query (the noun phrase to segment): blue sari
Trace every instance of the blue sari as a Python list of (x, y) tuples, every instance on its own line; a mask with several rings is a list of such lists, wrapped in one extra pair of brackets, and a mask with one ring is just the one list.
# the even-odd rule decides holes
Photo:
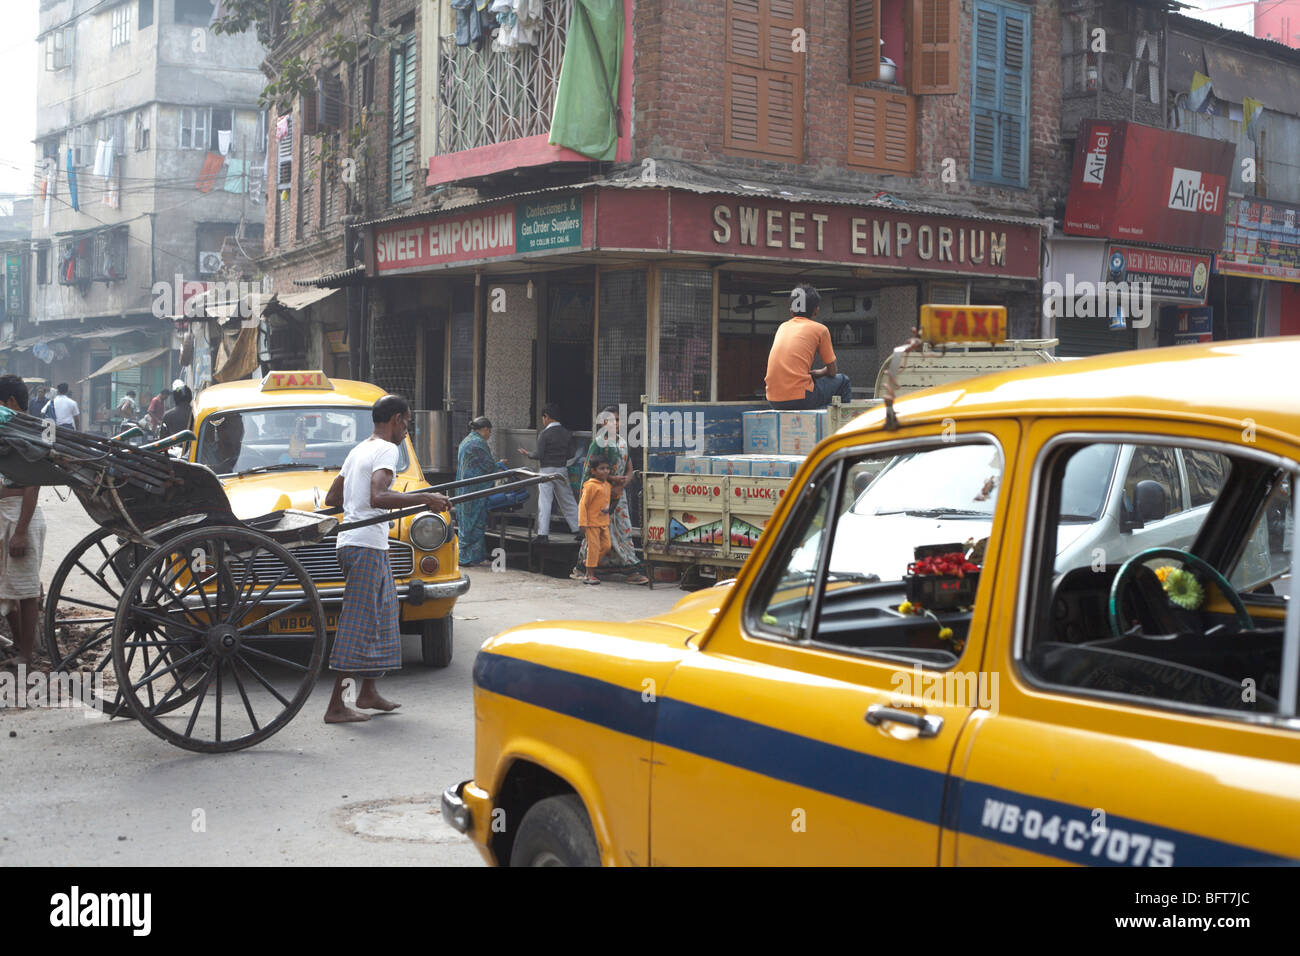
[[(461, 565), (474, 564), (487, 560), (487, 550), (485, 542), (487, 506), (486, 498), (455, 505), (459, 543), (459, 561)], [(478, 477), (496, 472), (497, 466), (487, 442), (478, 432), (472, 430), (459, 445), (458, 456), (457, 480)], [(457, 493), (466, 493), (490, 487), (490, 482), (457, 488)]]

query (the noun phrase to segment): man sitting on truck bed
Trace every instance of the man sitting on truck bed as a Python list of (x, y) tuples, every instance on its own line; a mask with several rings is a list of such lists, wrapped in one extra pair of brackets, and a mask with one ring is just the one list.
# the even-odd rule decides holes
[[(791, 318), (778, 327), (770, 353), (766, 381), (766, 396), (773, 409), (814, 409), (827, 407), (835, 395), (845, 402), (851, 401), (852, 394), (848, 377), (837, 372), (836, 360), (828, 328), (816, 319), (819, 310), (820, 296), (816, 289), (807, 284), (801, 284), (791, 291)], [(811, 369), (812, 361), (817, 354), (825, 364), (823, 368)]]

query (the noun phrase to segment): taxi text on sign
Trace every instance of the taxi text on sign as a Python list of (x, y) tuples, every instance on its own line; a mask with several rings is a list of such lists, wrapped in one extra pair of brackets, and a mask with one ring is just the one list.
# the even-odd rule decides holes
[(936, 305), (922, 305), (921, 309), (920, 326), (921, 337), (925, 342), (933, 344), (966, 342), (1000, 344), (1006, 340), (1006, 308), (1002, 306), (977, 306), (959, 307)]
[(270, 373), (263, 379), (261, 390), (268, 391), (294, 389), (322, 389), (333, 390), (333, 383), (320, 371), (284, 371)]

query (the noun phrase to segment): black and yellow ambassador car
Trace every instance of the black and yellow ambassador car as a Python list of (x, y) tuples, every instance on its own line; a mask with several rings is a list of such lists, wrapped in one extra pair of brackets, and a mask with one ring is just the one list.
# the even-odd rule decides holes
[[(328, 378), (320, 371), (276, 371), (262, 379), (212, 385), (201, 392), (193, 405), (197, 441), (189, 457), (212, 468), (220, 476), (236, 517), (248, 518), (284, 509), (319, 510), (349, 451), (373, 432), (371, 407), (385, 392), (369, 383)], [(459, 572), (457, 539), (450, 526), (450, 516), (425, 513), (390, 523), (390, 558), (400, 605), (401, 631), (420, 635), (423, 663), (440, 668), (449, 664), (452, 657), (452, 609), (458, 596), (466, 592), (470, 581)], [(294, 553), (318, 587), (331, 633), (335, 629), (345, 584), (336, 555), (335, 535), (315, 544), (300, 546)], [(410, 437), (400, 445), (394, 491), (414, 490), (426, 486)], [(272, 626), (285, 634), (312, 629), (309, 621), (287, 615)]]
[[(1297, 569), (1293, 491), (1300, 468), (1300, 338), (1155, 349), (1006, 372), (907, 395), (896, 403), (896, 428), (882, 409), (869, 411), (815, 448), (737, 579), (686, 597), (663, 616), (624, 624), (549, 622), (509, 629), (482, 646), (475, 668), (475, 777), (446, 791), (442, 811), (493, 863), (649, 865), (740, 864), (1068, 864), (1138, 866), (1293, 863), (1300, 860), (1300, 610), (1289, 601)], [(1070, 546), (1100, 521), (1114, 524), (1083, 554)]]

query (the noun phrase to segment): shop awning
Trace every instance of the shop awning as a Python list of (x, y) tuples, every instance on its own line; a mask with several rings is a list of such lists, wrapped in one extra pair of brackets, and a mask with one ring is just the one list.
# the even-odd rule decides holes
[(238, 296), (231, 295), (228, 290), (218, 287), (214, 287), (187, 299), (182, 314), (172, 316), (172, 320), (216, 319), (223, 324), (234, 318), (246, 318), (254, 322), (259, 321), (263, 311), (270, 297), (261, 292), (248, 292)]
[(141, 366), (171, 351), (169, 346), (132, 353), (128, 353), (116, 356), (90, 375), (79, 381), (84, 382), (99, 376)]
[(359, 265), (351, 268), (307, 279), (297, 279), (291, 280), (295, 286), (334, 289), (363, 284), (365, 277), (365, 267)]
[(272, 308), (276, 306), (293, 311), (301, 310), (317, 303), (337, 293), (340, 290), (333, 288), (316, 288), (297, 292), (284, 294), (276, 293), (267, 307)]
[(137, 327), (107, 327), (81, 332), (67, 334), (65, 338), (82, 340), (112, 338), (135, 333), (161, 333), (165, 331), (170, 332), (170, 326), (155, 328), (139, 326)]

